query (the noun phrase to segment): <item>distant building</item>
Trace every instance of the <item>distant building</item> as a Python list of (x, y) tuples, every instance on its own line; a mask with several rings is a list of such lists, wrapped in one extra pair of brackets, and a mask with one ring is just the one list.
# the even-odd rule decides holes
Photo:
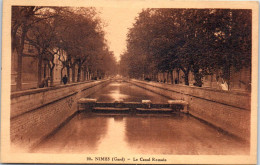
[[(37, 68), (38, 64), (37, 53), (37, 49), (25, 41), (24, 50), (23, 50), (22, 69), (22, 83), (23, 89), (36, 88), (37, 86)], [(16, 90), (17, 71), (18, 62), (17, 64), (18, 56), (18, 55), (15, 49), (12, 53), (11, 58), (11, 89), (12, 91)]]
[[(23, 90), (37, 88), (38, 76), (38, 56), (37, 58), (38, 53), (36, 48), (27, 41), (25, 41), (22, 63), (22, 88)], [(12, 53), (11, 60), (11, 91), (15, 91), (16, 89), (17, 72), (17, 68), (18, 62), (17, 64), (18, 55), (15, 49)], [(62, 71), (62, 75), (63, 77), (67, 73), (66, 68), (62, 69), (62, 64), (60, 60), (59, 62), (58, 55), (55, 55), (55, 60), (54, 58), (55, 66), (53, 71), (53, 75), (54, 85), (60, 84), (61, 82), (61, 69)], [(43, 79), (50, 76), (50, 70), (48, 66), (48, 61), (44, 60), (43, 59), (42, 66), (42, 79)], [(62, 53), (62, 58), (66, 58), (66, 54), (63, 50), (58, 53)]]

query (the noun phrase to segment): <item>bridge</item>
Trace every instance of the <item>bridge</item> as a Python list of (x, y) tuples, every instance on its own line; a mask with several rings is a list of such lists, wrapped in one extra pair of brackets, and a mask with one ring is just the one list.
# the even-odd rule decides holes
[[(179, 85), (169, 85), (156, 82), (150, 82), (126, 79), (122, 80), (118, 80), (106, 79), (108, 80), (89, 81), (52, 87), (15, 92), (11, 93), (11, 117), (10, 134), (12, 146), (15, 146), (15, 150), (19, 149), (28, 152), (54, 152), (65, 153), (69, 152), (78, 153), (104, 153), (125, 152), (141, 154), (220, 154), (249, 154), (250, 148), (250, 95), (246, 93), (230, 92), (211, 89)], [(108, 147), (110, 143), (113, 143), (115, 148)]]

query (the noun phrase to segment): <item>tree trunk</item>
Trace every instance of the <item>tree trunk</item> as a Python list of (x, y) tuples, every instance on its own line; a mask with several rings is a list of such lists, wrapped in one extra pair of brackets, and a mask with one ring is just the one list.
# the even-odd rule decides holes
[(64, 65), (61, 69), (60, 74), (60, 84), (62, 84), (63, 74)]
[(18, 56), (18, 62), (17, 71), (16, 86), (16, 90), (18, 91), (22, 90), (22, 53), (19, 53)]
[[(50, 86), (51, 86), (55, 85), (53, 83), (53, 77), (54, 79), (53, 75), (53, 71), (55, 67), (55, 65), (53, 61), (51, 61), (50, 60), (48, 64), (50, 71)], [(51, 64), (49, 63), (51, 62)]]
[(74, 84), (75, 80), (75, 65), (73, 63), (72, 68), (72, 81)]
[(54, 67), (51, 67), (50, 70), (50, 86), (53, 86), (53, 71)]
[(231, 84), (230, 79), (231, 69), (231, 65), (230, 64), (226, 64), (222, 69), (222, 73), (221, 77), (226, 81), (228, 88), (229, 91), (231, 88), (231, 87), (230, 84), (231, 86), (230, 82)]
[(68, 66), (66, 66), (67, 72), (68, 83), (70, 83), (70, 67)]
[(44, 63), (44, 78), (46, 78), (46, 72), (47, 74), (46, 68), (47, 70), (46, 63)]
[(98, 80), (99, 75), (99, 71), (97, 69), (96, 72), (95, 79)]
[(183, 68), (180, 69), (183, 71), (185, 78), (184, 76), (185, 81), (185, 85), (189, 85), (189, 76), (190, 68), (189, 66), (186, 70)]
[(228, 76), (229, 74), (227, 83), (228, 85), (228, 90), (231, 90), (231, 66), (229, 66), (228, 71)]
[(193, 72), (194, 76), (195, 82), (193, 85), (195, 86), (202, 87), (203, 83), (202, 80), (202, 76), (200, 72), (199, 73), (199, 68), (195, 67), (193, 71), (194, 73)]
[(189, 74), (185, 72), (184, 75), (185, 73), (185, 85), (189, 86), (189, 77), (188, 76)]
[(94, 73), (92, 72), (90, 72), (90, 80), (94, 79)]
[(18, 57), (17, 62), (18, 62), (17, 69), (17, 74), (16, 85), (16, 89), (17, 91), (22, 90), (22, 62), (24, 46), (25, 36), (27, 32), (27, 28), (23, 28), (22, 31), (19, 47), (18, 46), (17, 53)]
[(179, 84), (180, 80), (180, 69), (177, 69), (177, 84)]
[(156, 72), (154, 76), (154, 81), (158, 81), (158, 73)]
[(79, 63), (78, 67), (77, 80), (77, 82), (80, 82), (81, 80), (81, 65)]
[(228, 90), (231, 90), (231, 83), (230, 79), (231, 75), (231, 66), (229, 66), (231, 65), (227, 66), (226, 71), (226, 77), (228, 88)]
[(86, 80), (86, 67), (84, 67), (83, 72), (83, 78), (85, 82)]
[[(42, 58), (40, 54), (38, 60), (39, 60), (38, 63), (38, 82), (37, 86), (39, 87), (41, 83), (42, 79), (41, 80), (42, 76)], [(47, 66), (45, 65), (44, 65), (45, 67)], [(46, 76), (45, 74), (44, 77)]]
[(166, 80), (165, 77), (165, 72), (163, 72), (163, 82), (164, 84)]
[(167, 81), (166, 81), (168, 85), (169, 81), (169, 71), (167, 71), (167, 73), (166, 77)]
[(88, 80), (91, 80), (91, 72), (92, 71), (88, 70)]
[(173, 70), (170, 71), (171, 84), (173, 84), (174, 80), (173, 79)]

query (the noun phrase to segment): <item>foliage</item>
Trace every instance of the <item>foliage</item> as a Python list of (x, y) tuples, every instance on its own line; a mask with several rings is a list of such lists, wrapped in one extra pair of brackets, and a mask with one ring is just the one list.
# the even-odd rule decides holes
[[(109, 51), (104, 37), (103, 24), (96, 11), (95, 8), (57, 7), (45, 7), (29, 6), (27, 7), (17, 6), (12, 7), (12, 50), (17, 51), (20, 58), (18, 62), (18, 71), (22, 66), (22, 58), (24, 43), (28, 42), (38, 50), (37, 56), (38, 60), (38, 83), (41, 83), (42, 73), (41, 69), (42, 67), (42, 60), (47, 61), (50, 70), (51, 84), (53, 83), (53, 70), (55, 66), (54, 58), (58, 58), (62, 62), (63, 68), (67, 68), (68, 80), (70, 80), (70, 69), (72, 72), (72, 80), (74, 83), (76, 76), (76, 67), (77, 69), (77, 81), (82, 81), (81, 79), (82, 67), (83, 69), (84, 75), (88, 72), (102, 72), (104, 76), (106, 72), (112, 74), (111, 68), (116, 67), (116, 62), (113, 53)], [(21, 89), (21, 71), (18, 77), (18, 82)], [(104, 64), (109, 61), (111, 63)]]
[(151, 72), (170, 72), (174, 69), (181, 69), (185, 76), (185, 84), (189, 86), (188, 76), (191, 71), (194, 75), (195, 81), (194, 85), (199, 86), (203, 86), (202, 78), (206, 75), (211, 74), (222, 69), (222, 78), (228, 81), (230, 69), (234, 68), (238, 71), (243, 67), (247, 67), (251, 65), (251, 10), (221, 9), (146, 9), (141, 12), (130, 30), (128, 34), (128, 42), (127, 51), (122, 57), (122, 62), (127, 65), (127, 71), (130, 76), (134, 76), (133, 73), (147, 74), (147, 70)]

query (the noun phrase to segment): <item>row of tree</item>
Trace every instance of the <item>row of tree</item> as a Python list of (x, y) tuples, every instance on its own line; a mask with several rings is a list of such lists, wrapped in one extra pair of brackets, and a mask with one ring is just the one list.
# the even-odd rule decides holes
[(185, 84), (189, 86), (189, 72), (193, 73), (195, 81), (194, 85), (199, 86), (203, 86), (202, 78), (206, 75), (210, 75), (220, 71), (220, 75), (229, 85), (230, 81), (230, 72), (232, 68), (238, 71), (244, 67), (251, 67), (251, 53), (252, 15), (251, 10), (221, 9), (145, 9), (140, 13), (131, 29), (129, 30), (127, 42), (127, 50), (122, 54), (120, 63), (121, 73), (135, 78), (142, 77), (145, 75), (156, 74), (159, 72), (167, 72), (171, 73), (174, 69), (184, 72)]
[(20, 6), (12, 6), (12, 25), (11, 29), (12, 43), (12, 52), (16, 51), (18, 55), (17, 62), (17, 80), (16, 84), (17, 90), (22, 90), (22, 69), (25, 45), (27, 43), (34, 46), (37, 50), (38, 68), (37, 70), (38, 74), (38, 84), (41, 84), (42, 74), (46, 75), (45, 68), (42, 72), (42, 64), (47, 62), (50, 72), (50, 78), (51, 86), (53, 83), (53, 71), (55, 67), (55, 56), (62, 63), (61, 76), (64, 68), (67, 70), (68, 80), (72, 77), (72, 82), (81, 81), (81, 74), (84, 73), (84, 80), (86, 77), (86, 73), (95, 73), (97, 76), (102, 77), (106, 74), (113, 74), (116, 65), (116, 61), (113, 54), (109, 49), (106, 41), (104, 37), (103, 24), (95, 8), (82, 8), (60, 7)]

